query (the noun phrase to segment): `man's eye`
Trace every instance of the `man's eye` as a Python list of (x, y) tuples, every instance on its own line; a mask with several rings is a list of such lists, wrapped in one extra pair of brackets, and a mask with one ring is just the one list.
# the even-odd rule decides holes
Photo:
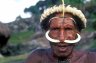
[(50, 30), (57, 31), (60, 29), (58, 28), (53, 28)]
[(72, 30), (72, 28), (65, 28), (65, 30)]
[(58, 28), (54, 28), (51, 30), (60, 30)]

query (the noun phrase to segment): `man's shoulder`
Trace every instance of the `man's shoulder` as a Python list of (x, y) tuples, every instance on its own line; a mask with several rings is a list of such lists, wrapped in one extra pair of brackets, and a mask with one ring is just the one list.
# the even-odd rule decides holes
[(87, 60), (86, 58), (87, 62), (88, 63), (88, 62), (91, 63), (96, 63), (96, 52), (88, 52), (87, 55)]
[(74, 58), (75, 60), (79, 62), (80, 61), (84, 61), (86, 63), (96, 63), (96, 52), (84, 51), (75, 51)]
[(87, 56), (92, 57), (94, 57), (96, 60), (96, 52), (89, 52), (88, 51)]
[(74, 52), (78, 55), (80, 55), (84, 56), (84, 55), (88, 56), (92, 56), (96, 57), (96, 52), (86, 51), (78, 51)]

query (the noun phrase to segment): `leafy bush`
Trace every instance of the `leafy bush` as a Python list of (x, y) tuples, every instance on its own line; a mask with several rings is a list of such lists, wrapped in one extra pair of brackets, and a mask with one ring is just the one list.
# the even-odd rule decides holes
[(32, 36), (32, 34), (35, 32), (31, 30), (32, 31), (28, 31), (16, 33), (12, 34), (10, 39), (9, 42), (9, 43), (16, 44), (17, 44), (28, 41)]
[(0, 58), (0, 63), (20, 63), (24, 62), (28, 55), (29, 54), (23, 54), (21, 55), (16, 56), (6, 57)]
[(93, 27), (96, 31), (96, 21), (94, 21), (93, 23)]

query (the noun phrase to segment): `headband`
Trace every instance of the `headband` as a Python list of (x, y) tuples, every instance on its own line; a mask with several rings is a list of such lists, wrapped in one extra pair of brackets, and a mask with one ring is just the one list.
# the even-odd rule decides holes
[[(61, 12), (66, 13), (67, 12), (73, 14), (74, 16), (78, 16), (80, 18), (84, 25), (84, 27), (86, 27), (86, 23), (87, 21), (84, 15), (81, 10), (76, 9), (78, 8), (72, 7), (69, 5), (65, 7), (65, 5), (61, 5), (57, 6), (56, 5), (52, 7), (45, 10), (44, 11), (42, 15), (41, 14), (40, 22), (46, 21), (45, 20), (46, 18), (52, 14), (57, 12)], [(63, 8), (62, 9), (62, 7), (63, 7)]]

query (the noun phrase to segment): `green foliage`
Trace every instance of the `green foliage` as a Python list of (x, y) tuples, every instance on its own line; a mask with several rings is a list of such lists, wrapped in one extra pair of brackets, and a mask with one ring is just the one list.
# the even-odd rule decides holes
[(26, 57), (27, 59), (28, 54), (25, 54), (16, 56), (6, 57), (0, 58), (0, 63), (19, 63), (17, 62), (22, 63), (21, 61), (25, 61)]
[(10, 38), (9, 42), (13, 44), (18, 44), (24, 42), (25, 42), (31, 38), (33, 33), (35, 32), (33, 31), (24, 31), (26, 32), (21, 32), (12, 34), (11, 38)]
[(25, 8), (24, 12), (30, 12), (34, 14), (39, 14), (39, 10), (38, 12), (39, 8), (38, 10), (37, 6), (32, 6), (28, 8)]
[(92, 44), (91, 48), (94, 48), (95, 50), (96, 46), (96, 39), (91, 42), (93, 42), (93, 46)]
[(88, 26), (88, 27), (83, 30), (85, 32), (91, 32), (95, 31), (93, 28)]
[[(72, 5), (79, 6), (83, 4), (83, 0), (64, 0), (65, 4), (67, 4), (68, 6), (68, 4)], [(60, 1), (61, 1), (62, 0), (60, 0)]]
[(96, 31), (96, 21), (94, 21), (93, 23), (93, 27)]

